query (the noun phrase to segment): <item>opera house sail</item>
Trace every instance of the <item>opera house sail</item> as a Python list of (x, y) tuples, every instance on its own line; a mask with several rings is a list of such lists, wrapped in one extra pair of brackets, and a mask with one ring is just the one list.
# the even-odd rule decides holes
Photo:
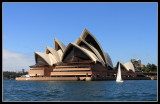
[(60, 41), (58, 39), (54, 38), (54, 48), (46, 46), (45, 53), (39, 52), (34, 52), (35, 60), (35, 65), (30, 66), (29, 74), (30, 78), (51, 78), (57, 80), (87, 80), (100, 79), (108, 77), (109, 75), (108, 71), (109, 71), (113, 70), (113, 66), (112, 61), (108, 53), (104, 52), (103, 49), (100, 44), (94, 36), (86, 29), (84, 29), (81, 35), (75, 42), (76, 43), (70, 43), (66, 46)]

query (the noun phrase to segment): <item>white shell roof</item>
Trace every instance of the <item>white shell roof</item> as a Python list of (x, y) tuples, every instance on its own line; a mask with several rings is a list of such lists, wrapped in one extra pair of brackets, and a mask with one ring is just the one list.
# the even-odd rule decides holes
[(60, 62), (60, 58), (57, 52), (57, 51), (52, 48), (47, 46), (45, 50), (45, 53), (48, 54), (49, 50), (51, 52), (57, 62)]
[[(85, 28), (81, 35), (81, 37), (76, 40), (75, 44), (73, 43), (69, 43), (67, 47), (60, 41), (58, 39), (54, 38), (54, 48), (49, 47), (47, 46), (45, 50), (45, 53), (37, 52), (35, 52), (35, 56), (38, 55), (44, 59), (49, 65), (52, 65), (58, 62), (61, 62), (63, 59), (64, 55), (66, 55), (66, 53), (69, 49), (69, 48), (73, 46), (79, 49), (87, 55), (91, 60), (96, 62), (96, 61), (100, 62), (104, 67), (105, 65), (106, 64), (113, 68), (112, 60), (111, 59), (109, 55), (103, 51), (102, 47), (101, 46), (94, 36), (86, 29)], [(92, 43), (88, 43), (85, 39), (86, 38), (89, 33), (89, 36), (94, 39), (91, 41), (95, 41), (96, 47), (97, 45), (97, 49), (96, 48)], [(83, 47), (79, 46), (80, 41), (81, 42), (82, 42), (88, 47), (89, 47), (90, 50), (89, 50), (82, 46)], [(127, 68), (129, 68), (133, 69), (133, 67), (128, 63), (127, 65), (127, 62), (124, 66)], [(99, 49), (99, 51), (97, 50), (98, 49)]]
[(131, 70), (134, 72), (135, 72), (135, 69), (132, 63), (133, 62), (128, 62), (124, 64), (123, 64), (127, 69), (128, 71)]
[(106, 59), (107, 59), (107, 63), (110, 67), (114, 68), (113, 67), (112, 61), (108, 53), (105, 53)]
[(104, 66), (105, 66), (105, 63), (101, 56), (97, 50), (98, 49), (96, 49), (91, 45), (89, 44), (84, 40), (80, 37), (76, 40), (75, 44), (79, 45), (81, 41), (91, 49), (99, 60), (100, 63)]
[[(54, 48), (57, 52), (59, 50), (56, 50), (57, 45), (59, 45), (62, 50), (63, 53), (66, 47), (62, 42), (55, 38), (54, 39)], [(56, 43), (57, 43), (57, 44), (56, 45)]]
[(73, 46), (79, 49), (83, 52), (85, 53), (83, 54), (86, 54), (91, 60), (97, 62), (95, 61), (99, 61), (97, 57), (91, 52), (88, 50), (81, 47), (76, 44), (72, 43), (69, 43), (68, 46), (67, 46), (65, 51), (64, 52), (63, 57), (62, 55), (62, 60), (60, 61), (62, 61), (68, 50)]
[(47, 54), (50, 59), (51, 65), (55, 64), (56, 62), (57, 64), (57, 61), (54, 56), (50, 53), (48, 54)]
[(102, 54), (102, 59), (104, 55), (104, 57), (103, 61), (107, 63), (107, 58), (106, 60), (105, 54), (100, 44), (92, 34), (93, 33), (91, 33), (85, 28), (82, 33), (81, 36), (81, 38), (85, 40), (85, 38), (86, 38), (88, 34), (93, 38), (99, 47), (103, 55)]
[[(34, 52), (34, 54), (35, 58), (36, 58), (36, 54), (37, 55), (44, 59), (49, 65), (52, 65), (58, 62), (55, 60), (53, 55), (51, 54), (47, 54), (40, 52)], [(36, 59), (35, 59), (35, 60), (36, 60)]]
[(81, 46), (82, 50), (84, 50), (93, 60), (94, 61), (99, 61), (99, 60), (95, 55), (95, 54), (88, 50), (82, 47)]
[(63, 54), (62, 50), (58, 50), (57, 52), (60, 58), (60, 62)]
[(122, 64), (122, 63), (118, 61), (117, 63), (117, 67), (119, 62), (121, 66), (122, 65), (127, 71), (132, 70), (134, 73), (135, 71), (133, 64), (130, 62), (126, 62), (128, 63)]

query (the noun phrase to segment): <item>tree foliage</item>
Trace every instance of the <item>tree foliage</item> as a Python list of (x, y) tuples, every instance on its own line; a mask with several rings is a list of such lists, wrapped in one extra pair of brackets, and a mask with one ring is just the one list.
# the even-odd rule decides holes
[(157, 66), (155, 64), (151, 64), (149, 62), (146, 66), (144, 65), (145, 66), (141, 68), (142, 71), (149, 72), (157, 72)]
[(3, 74), (3, 78), (6, 79), (19, 77), (23, 75), (29, 74), (27, 73), (29, 72), (20, 73), (12, 72), (4, 71)]

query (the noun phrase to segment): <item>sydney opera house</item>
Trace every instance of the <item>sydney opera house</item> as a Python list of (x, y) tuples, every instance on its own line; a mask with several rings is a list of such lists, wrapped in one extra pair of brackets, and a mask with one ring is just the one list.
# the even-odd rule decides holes
[[(112, 61), (109, 55), (105, 52), (104, 51), (100, 44), (94, 36), (86, 29), (85, 28), (81, 35), (75, 42), (76, 43), (70, 43), (66, 46), (60, 41), (58, 39), (54, 38), (54, 48), (48, 47), (45, 48), (45, 53), (39, 52), (34, 52), (35, 60), (36, 65), (30, 66), (30, 69), (28, 73), (31, 79), (32, 78), (42, 78), (48, 80), (87, 80), (102, 79), (106, 79), (111, 77), (115, 77), (115, 75), (117, 72), (117, 70), (113, 70), (113, 66)], [(130, 75), (135, 76), (135, 70), (132, 63), (130, 62), (123, 64), (121, 62), (122, 71), (122, 75), (126, 75), (126, 76)], [(117, 67), (119, 62), (118, 63), (117, 61)], [(124, 73), (123, 71), (124, 68)]]

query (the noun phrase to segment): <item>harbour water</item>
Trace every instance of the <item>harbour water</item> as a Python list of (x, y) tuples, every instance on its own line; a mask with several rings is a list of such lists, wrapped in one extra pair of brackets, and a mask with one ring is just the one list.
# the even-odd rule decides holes
[(1, 99), (5, 102), (16, 101), (45, 101), (43, 102), (50, 101), (97, 101), (95, 102), (103, 101), (107, 101), (111, 102), (118, 101), (147, 101), (145, 102), (152, 101), (157, 101), (157, 80), (126, 80), (125, 79), (123, 83), (116, 83), (116, 81), (88, 81), (15, 81), (13, 78), (12, 80), (4, 79), (3, 82), (3, 87), (2, 91), (3, 95), (3, 99)]

